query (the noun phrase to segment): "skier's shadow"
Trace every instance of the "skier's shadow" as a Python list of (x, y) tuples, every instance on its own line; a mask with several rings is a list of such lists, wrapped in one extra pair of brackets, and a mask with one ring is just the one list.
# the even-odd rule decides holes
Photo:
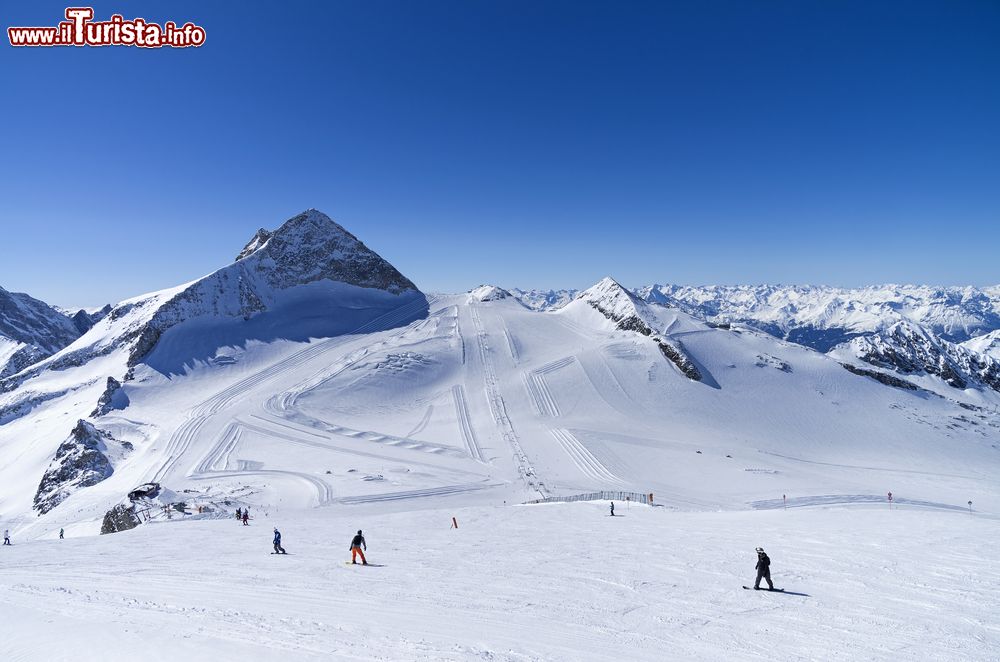
[(785, 595), (789, 595), (807, 597), (811, 597), (810, 594), (796, 592), (785, 590), (786, 591), (777, 592), (775, 593), (780, 593)]

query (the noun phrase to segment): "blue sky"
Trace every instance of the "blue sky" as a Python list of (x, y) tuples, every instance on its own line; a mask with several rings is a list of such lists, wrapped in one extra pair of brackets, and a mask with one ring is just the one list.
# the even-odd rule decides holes
[[(154, 21), (193, 21), (207, 28), (206, 46), (188, 50), (113, 48), (16, 49), (1, 44), (0, 285), (61, 305), (95, 305), (188, 281), (229, 262), (258, 227), (273, 227), (303, 209), (316, 206), (338, 220), (427, 291), (457, 291), (485, 282), (524, 287), (582, 287), (609, 273), (625, 283), (814, 283), (846, 285), (886, 282), (982, 285), (1000, 283), (1000, 3), (987, 0), (927, 2), (777, 1), (604, 2), (484, 1), (262, 3), (161, 1), (94, 3), (97, 19), (117, 12)], [(4, 26), (57, 24), (66, 5), (40, 2), (1, 4)]]

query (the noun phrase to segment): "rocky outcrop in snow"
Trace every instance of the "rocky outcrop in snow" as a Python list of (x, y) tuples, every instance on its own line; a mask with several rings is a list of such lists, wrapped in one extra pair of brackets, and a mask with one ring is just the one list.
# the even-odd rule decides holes
[(41, 515), (49, 512), (74, 492), (82, 488), (94, 485), (112, 476), (113, 468), (109, 454), (118, 455), (131, 448), (131, 444), (119, 442), (106, 432), (99, 430), (92, 424), (80, 419), (69, 437), (59, 446), (53, 459), (42, 478), (34, 498), (34, 507)]
[(98, 401), (97, 406), (91, 414), (94, 418), (102, 416), (113, 410), (120, 410), (125, 408), (129, 405), (129, 400), (122, 388), (122, 384), (117, 380), (112, 377), (108, 377), (105, 391), (102, 394)]
[(106, 512), (103, 519), (100, 533), (104, 535), (134, 529), (142, 522), (135, 511), (134, 506), (123, 504), (118, 504)]
[(112, 306), (109, 304), (102, 308), (92, 312), (82, 309), (71, 315), (71, 318), (79, 334), (82, 335), (91, 329), (94, 325), (105, 317), (112, 310)]
[(606, 277), (594, 286), (581, 293), (577, 298), (585, 302), (614, 323), (617, 329), (636, 332), (651, 338), (657, 345), (665, 357), (677, 366), (684, 375), (695, 381), (702, 381), (702, 375), (691, 359), (687, 355), (681, 343), (654, 330), (655, 316), (648, 308), (646, 304), (610, 277)]
[(841, 355), (845, 353), (871, 365), (892, 370), (903, 375), (931, 375), (939, 378), (952, 387), (960, 389), (987, 387), (1000, 392), (1000, 361), (940, 338), (918, 325), (908, 322), (898, 322), (882, 332), (853, 340), (833, 352)]

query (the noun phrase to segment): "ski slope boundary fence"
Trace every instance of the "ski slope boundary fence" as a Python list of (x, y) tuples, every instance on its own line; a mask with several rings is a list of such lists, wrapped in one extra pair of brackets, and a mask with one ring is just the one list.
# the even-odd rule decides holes
[(537, 499), (526, 502), (528, 504), (534, 504), (558, 502), (599, 501), (604, 500), (619, 501), (623, 502), (627, 501), (645, 504), (651, 504), (650, 498), (651, 494), (645, 494), (633, 492), (617, 491), (602, 491), (568, 496), (554, 496)]

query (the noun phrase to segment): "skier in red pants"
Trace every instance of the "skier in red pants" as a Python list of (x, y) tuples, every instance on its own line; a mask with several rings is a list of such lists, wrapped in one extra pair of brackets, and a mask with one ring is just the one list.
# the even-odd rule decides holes
[(366, 551), (366, 542), (361, 530), (358, 530), (357, 535), (354, 536), (351, 543), (350, 550), (352, 554), (352, 564), (357, 564), (357, 558), (360, 554), (361, 560), (363, 565), (368, 565), (365, 556), (364, 551)]

